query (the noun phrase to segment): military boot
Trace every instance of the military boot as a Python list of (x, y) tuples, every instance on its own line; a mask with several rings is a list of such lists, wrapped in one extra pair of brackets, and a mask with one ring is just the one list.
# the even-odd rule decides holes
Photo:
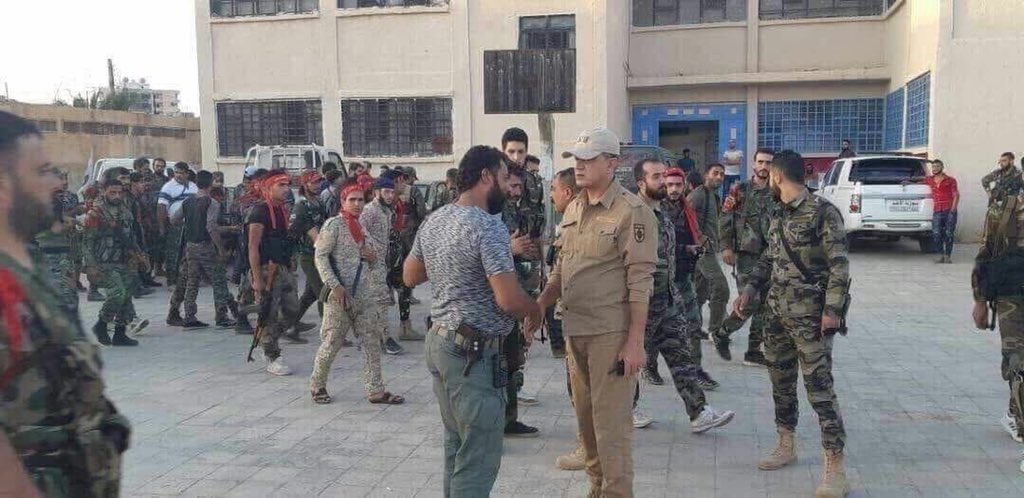
[(581, 443), (577, 437), (576, 446), (570, 453), (557, 457), (555, 463), (556, 467), (562, 470), (571, 471), (581, 470), (585, 468), (585, 453)]
[(815, 494), (815, 498), (841, 498), (846, 496), (848, 492), (848, 486), (845, 471), (843, 453), (825, 449), (823, 453), (824, 469), (821, 483), (817, 488)]
[(166, 320), (166, 324), (170, 326), (174, 326), (179, 327), (183, 325), (184, 321), (180, 314), (180, 311), (176, 309), (169, 310), (168, 316)]
[(101, 320), (97, 321), (92, 330), (97, 339), (101, 344), (106, 345), (111, 345), (111, 340), (107, 328), (108, 327), (107, 322)]
[(413, 328), (410, 320), (402, 320), (401, 323), (401, 330), (400, 334), (399, 339), (403, 341), (424, 341), (424, 336), (416, 332)]
[(236, 320), (235, 331), (236, 333), (242, 335), (252, 335), (254, 332), (254, 330), (248, 319), (247, 315), (236, 315), (237, 321)]
[(797, 458), (795, 450), (795, 435), (793, 431), (781, 427), (777, 429), (778, 435), (777, 445), (771, 453), (759, 462), (758, 467), (761, 470), (776, 470), (796, 462)]
[(126, 325), (120, 324), (115, 326), (113, 338), (111, 343), (115, 346), (137, 346), (139, 342), (126, 336)]

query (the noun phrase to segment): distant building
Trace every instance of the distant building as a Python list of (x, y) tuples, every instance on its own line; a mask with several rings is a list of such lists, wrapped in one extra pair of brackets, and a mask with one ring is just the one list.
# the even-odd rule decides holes
[[(125, 78), (114, 88), (118, 92), (124, 92), (130, 95), (132, 100), (128, 110), (132, 112), (139, 112), (154, 115), (176, 116), (181, 114), (179, 106), (179, 90), (171, 90), (153, 89), (145, 79), (141, 77), (138, 81)], [(109, 94), (109, 87), (96, 88), (101, 100)]]

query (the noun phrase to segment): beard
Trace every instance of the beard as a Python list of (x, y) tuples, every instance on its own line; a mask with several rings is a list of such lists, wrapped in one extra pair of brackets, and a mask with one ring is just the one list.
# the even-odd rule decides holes
[(487, 198), (487, 210), (489, 214), (494, 215), (501, 213), (506, 201), (506, 195), (501, 189), (497, 182), (494, 182), (491, 189), (488, 191)]
[(48, 206), (25, 193), (19, 182), (15, 179), (14, 186), (15, 197), (11, 211), (11, 218), (12, 228), (19, 237), (26, 241), (33, 238), (39, 233), (50, 228), (55, 220), (54, 210), (63, 208), (59, 206)]
[(755, 171), (755, 176), (756, 174), (757, 178), (762, 179), (762, 180), (768, 178), (770, 172), (766, 169), (762, 170), (759, 170)]
[(117, 206), (122, 204), (122, 203), (121, 199), (105, 199), (105, 202), (111, 205)]
[(664, 199), (668, 196), (667, 187), (663, 186), (657, 189), (650, 189), (645, 184), (644, 191), (646, 196), (652, 200), (659, 201)]
[(781, 202), (781, 189), (776, 182), (770, 182), (771, 193), (775, 201)]

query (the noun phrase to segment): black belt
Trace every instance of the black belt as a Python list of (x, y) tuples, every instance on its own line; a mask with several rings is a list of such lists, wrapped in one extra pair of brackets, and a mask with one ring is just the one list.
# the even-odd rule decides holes
[[(469, 328), (464, 325), (458, 329), (454, 330), (438, 325), (433, 329), (437, 334), (442, 337), (450, 340), (463, 349), (468, 349), (470, 343), (472, 339), (472, 334)], [(487, 349), (500, 349), (504, 340), (504, 336), (490, 336), (481, 340), (480, 347)]]

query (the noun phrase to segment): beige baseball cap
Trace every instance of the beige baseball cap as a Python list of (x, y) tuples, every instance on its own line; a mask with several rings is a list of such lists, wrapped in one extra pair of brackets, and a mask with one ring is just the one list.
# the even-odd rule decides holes
[(563, 158), (575, 157), (584, 160), (588, 160), (593, 159), (602, 153), (612, 154), (610, 155), (620, 155), (620, 146), (619, 139), (615, 133), (608, 129), (603, 127), (587, 130), (579, 135), (572, 149), (561, 154)]

